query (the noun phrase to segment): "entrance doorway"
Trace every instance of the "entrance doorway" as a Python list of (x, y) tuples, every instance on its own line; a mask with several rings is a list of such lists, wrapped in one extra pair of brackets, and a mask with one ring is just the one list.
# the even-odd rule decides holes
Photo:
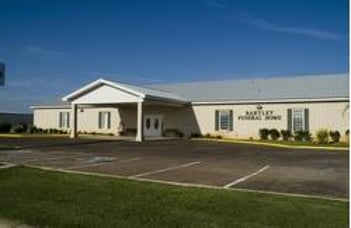
[(163, 120), (163, 116), (161, 115), (145, 115), (144, 118), (144, 122), (143, 126), (144, 134), (145, 137), (160, 137), (162, 136)]

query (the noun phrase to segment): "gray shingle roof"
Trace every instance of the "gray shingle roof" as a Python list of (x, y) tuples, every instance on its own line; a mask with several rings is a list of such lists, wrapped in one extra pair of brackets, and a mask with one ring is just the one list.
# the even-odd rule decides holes
[[(149, 85), (145, 87), (136, 86), (129, 84), (117, 82), (111, 82), (153, 97), (162, 97), (170, 100), (174, 100), (196, 102), (211, 102), (267, 100), (292, 99), (339, 98), (349, 98), (349, 75), (345, 73), (340, 74), (330, 74), (286, 77), (262, 78), (239, 80), (213, 81), (190, 82), (186, 83), (167, 84)], [(39, 104), (38, 106), (70, 106), (70, 102), (57, 100)]]
[(171, 100), (176, 100), (185, 102), (187, 101), (186, 99), (171, 91), (167, 91), (149, 87), (147, 86), (138, 86), (130, 84), (119, 82), (111, 82), (113, 83), (135, 91), (137, 91), (147, 96), (159, 98), (163, 98)]
[(335, 74), (315, 75), (288, 77), (281, 77), (241, 80), (213, 81), (170, 84), (166, 84), (150, 85), (149, 87), (172, 92), (178, 94), (182, 97), (194, 102), (228, 101), (251, 100), (264, 100), (287, 99), (335, 98), (342, 97), (349, 97), (349, 75), (345, 73), (340, 74)]

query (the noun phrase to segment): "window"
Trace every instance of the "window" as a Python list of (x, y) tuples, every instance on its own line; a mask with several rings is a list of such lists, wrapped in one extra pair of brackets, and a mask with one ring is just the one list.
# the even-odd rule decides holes
[(292, 109), (292, 123), (293, 131), (295, 132), (300, 131), (304, 131), (305, 129), (305, 120), (304, 109)]
[(60, 112), (59, 115), (59, 128), (69, 128), (69, 112)]
[(232, 110), (216, 110), (215, 113), (215, 130), (218, 131), (232, 131), (233, 129), (233, 114)]
[(147, 118), (146, 121), (146, 128), (149, 129), (151, 125), (151, 121), (150, 118)]
[(110, 129), (111, 127), (111, 113), (109, 112), (99, 112), (99, 129)]
[(222, 130), (229, 130), (229, 111), (225, 110), (227, 111), (220, 111), (219, 114), (219, 129)]

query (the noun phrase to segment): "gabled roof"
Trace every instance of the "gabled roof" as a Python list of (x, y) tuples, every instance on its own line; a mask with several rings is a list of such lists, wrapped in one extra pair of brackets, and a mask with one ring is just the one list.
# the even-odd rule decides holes
[(310, 99), (333, 98), (349, 98), (349, 75), (345, 73), (340, 74), (312, 75), (305, 76), (285, 77), (266, 78), (243, 80), (210, 81), (204, 82), (195, 82), (171, 84), (166, 84), (150, 85), (152, 88), (164, 90), (179, 94), (192, 102), (213, 102), (267, 100)]
[(137, 86), (125, 83), (111, 81), (103, 79), (99, 79), (69, 94), (62, 99), (66, 103), (54, 104), (51, 102), (47, 105), (33, 106), (32, 108), (57, 106), (68, 107), (71, 101), (101, 86), (106, 85), (115, 88), (143, 99), (158, 100), (184, 104), (191, 102), (195, 104), (207, 103), (254, 102), (272, 101), (283, 102), (302, 100), (337, 100), (341, 99), (345, 100), (349, 100), (349, 75), (346, 73), (336, 74), (313, 75), (284, 77), (266, 78), (243, 80), (209, 81), (205, 82), (194, 82), (170, 84), (163, 84), (144, 86)]
[(142, 87), (128, 84), (119, 82), (114, 82), (107, 80), (103, 79), (99, 79), (73, 92), (62, 98), (63, 101), (71, 101), (97, 88), (103, 85), (107, 85), (125, 92), (136, 96), (145, 99), (150, 99), (161, 100), (179, 103), (187, 103), (188, 101), (180, 96), (176, 94), (171, 92), (163, 91), (160, 89), (155, 89), (146, 87)]

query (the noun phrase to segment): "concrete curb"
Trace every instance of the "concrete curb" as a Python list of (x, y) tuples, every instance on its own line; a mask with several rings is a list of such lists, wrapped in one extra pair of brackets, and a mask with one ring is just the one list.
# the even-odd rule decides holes
[(245, 141), (226, 139), (219, 139), (201, 138), (195, 138), (190, 140), (203, 141), (223, 142), (227, 143), (240, 144), (260, 145), (267, 146), (283, 148), (294, 149), (302, 149), (321, 150), (319, 149), (326, 150), (331, 150), (336, 151), (334, 150), (343, 151), (349, 151), (349, 148), (343, 147), (334, 147), (314, 146), (308, 146), (292, 145), (288, 145), (273, 143), (262, 142), (252, 141)]
[(10, 163), (4, 162), (0, 162), (0, 171), (2, 169), (6, 169), (17, 166), (17, 164)]
[(24, 165), (24, 167), (33, 168), (42, 170), (47, 171), (51, 171), (72, 174), (84, 175), (88, 176), (103, 177), (119, 179), (126, 180), (133, 180), (151, 183), (155, 183), (171, 185), (184, 187), (201, 188), (230, 191), (246, 192), (251, 193), (267, 194), (279, 196), (296, 197), (315, 199), (328, 200), (332, 201), (349, 202), (349, 200), (344, 198), (338, 198), (322, 196), (315, 195), (311, 195), (295, 193), (285, 193), (269, 191), (261, 190), (254, 190), (239, 188), (226, 188), (219, 186), (206, 185), (200, 184), (184, 183), (169, 181), (156, 180), (130, 176), (131, 177), (117, 175), (97, 173), (83, 171), (69, 170), (62, 169), (42, 166), (32, 165)]

